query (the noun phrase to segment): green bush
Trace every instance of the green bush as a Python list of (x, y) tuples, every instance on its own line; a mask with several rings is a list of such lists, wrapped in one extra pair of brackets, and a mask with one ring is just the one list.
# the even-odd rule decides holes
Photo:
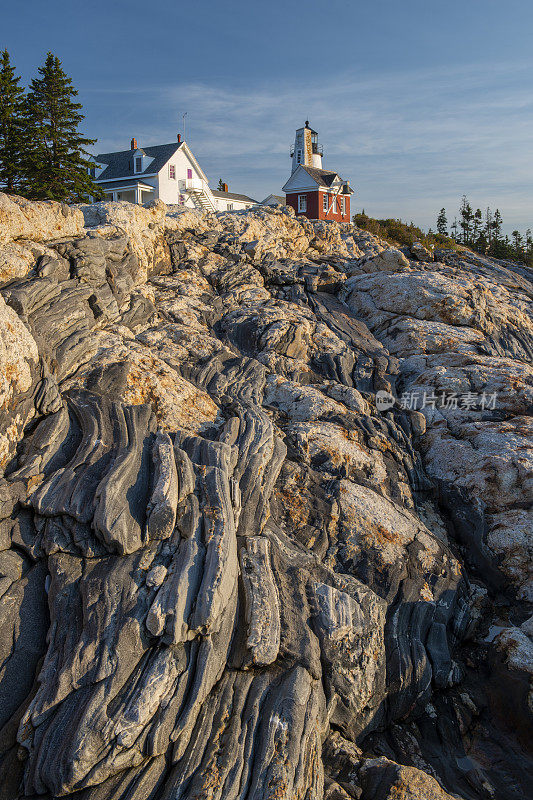
[(363, 212), (353, 215), (353, 221), (355, 225), (397, 246), (409, 246), (418, 241), (430, 249), (436, 247), (448, 248), (455, 250), (464, 249), (459, 245), (451, 238), (442, 234), (434, 233), (425, 233), (412, 223), (408, 224), (398, 219), (373, 219)]

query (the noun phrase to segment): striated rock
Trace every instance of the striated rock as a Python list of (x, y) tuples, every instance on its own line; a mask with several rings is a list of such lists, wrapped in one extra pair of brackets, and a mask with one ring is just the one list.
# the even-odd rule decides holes
[(526, 269), (467, 254), (403, 252), (351, 225), (297, 219), (291, 209), (257, 207), (246, 212), (210, 214), (153, 204), (101, 203), (76, 209), (0, 196), (4, 235), (0, 257), (0, 448), (0, 799), (215, 800), (447, 798), (521, 800), (531, 797), (531, 566), (533, 285)]

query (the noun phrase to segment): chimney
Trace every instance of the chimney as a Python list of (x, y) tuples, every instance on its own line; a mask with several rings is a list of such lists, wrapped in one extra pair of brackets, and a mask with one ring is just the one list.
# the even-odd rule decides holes
[(136, 138), (132, 138), (131, 140), (130, 147), (132, 151), (138, 150), (137, 149), (137, 142)]
[(226, 194), (229, 190), (228, 189), (228, 185), (227, 183), (223, 183), (223, 190)]
[(179, 132), (177, 135), (177, 139), (178, 143), (181, 143), (181, 135)]

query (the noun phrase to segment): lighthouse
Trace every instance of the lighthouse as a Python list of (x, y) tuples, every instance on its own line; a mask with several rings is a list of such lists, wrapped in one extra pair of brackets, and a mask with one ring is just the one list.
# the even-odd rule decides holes
[(291, 147), (290, 154), (292, 161), (292, 173), (282, 189), (286, 196), (286, 204), (294, 209), (296, 215), (305, 216), (310, 219), (327, 220), (342, 222), (350, 222), (350, 197), (353, 191), (348, 180), (342, 178), (336, 171), (322, 169), (323, 148), (318, 142), (318, 133), (309, 127), (309, 121), (305, 121), (305, 126), (296, 130), (294, 145)]
[(309, 127), (309, 121), (306, 119), (305, 126), (296, 130), (294, 144), (291, 148), (290, 153), (292, 160), (292, 174), (301, 165), (322, 169), (322, 160), (323, 150), (322, 146), (318, 144), (318, 133)]

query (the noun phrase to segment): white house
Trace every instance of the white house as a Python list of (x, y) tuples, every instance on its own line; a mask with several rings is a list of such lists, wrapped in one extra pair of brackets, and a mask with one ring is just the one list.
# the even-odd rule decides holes
[(101, 154), (94, 157), (95, 164), (91, 171), (91, 176), (104, 192), (106, 199), (127, 201), (142, 204), (157, 198), (169, 205), (178, 205), (210, 211), (242, 210), (256, 203), (253, 199), (243, 195), (211, 190), (206, 176), (186, 142), (178, 135), (177, 142), (140, 148), (135, 138), (131, 139), (130, 150)]
[(257, 204), (257, 201), (244, 194), (234, 193), (230, 192), (226, 189), (225, 191), (217, 190), (211, 190), (217, 210), (220, 211), (228, 211), (245, 209)]

